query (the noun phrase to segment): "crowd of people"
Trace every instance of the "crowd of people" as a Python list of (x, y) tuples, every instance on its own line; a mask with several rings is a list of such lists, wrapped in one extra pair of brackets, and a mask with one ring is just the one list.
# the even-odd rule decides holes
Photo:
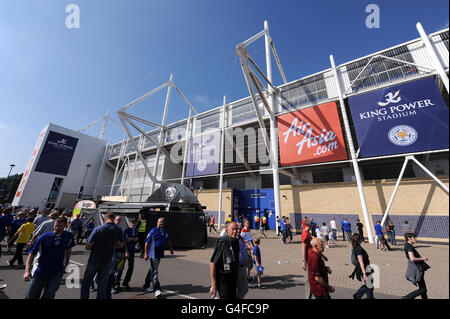
[[(261, 257), (261, 238), (252, 239), (249, 227), (250, 221), (244, 218), (244, 228), (240, 222), (227, 222), (225, 227), (216, 243), (213, 254), (210, 260), (211, 287), (210, 292), (212, 298), (231, 299), (243, 299), (248, 291), (248, 284), (254, 282), (254, 277), (250, 276), (251, 269), (255, 267), (255, 276), (257, 280), (257, 288), (265, 288), (261, 283), (264, 270)], [(328, 277), (333, 271), (326, 265), (328, 259), (324, 253), (325, 248), (335, 247), (338, 234), (338, 223), (333, 217), (328, 225), (323, 222), (321, 227), (313, 218), (309, 219), (305, 217), (302, 221), (301, 233), (302, 267), (305, 272), (305, 299), (331, 299), (330, 294), (336, 291), (329, 283)], [(342, 240), (351, 244), (351, 262), (354, 267), (353, 271), (349, 276), (352, 280), (356, 278), (362, 285), (353, 295), (353, 299), (361, 299), (365, 294), (368, 300), (374, 298), (373, 276), (377, 275), (372, 267), (368, 253), (361, 245), (365, 241), (363, 229), (364, 226), (358, 218), (356, 225), (358, 232), (352, 232), (351, 224), (346, 217), (341, 219), (340, 224), (343, 236)], [(427, 290), (424, 278), (425, 271), (429, 268), (427, 257), (421, 257), (414, 245), (416, 241), (416, 236), (412, 227), (405, 221), (401, 228), (404, 234), (405, 240), (404, 249), (408, 263), (407, 279), (420, 288), (403, 297), (404, 299), (415, 298), (420, 295), (423, 299), (427, 299)], [(377, 247), (378, 251), (385, 251), (384, 246), (388, 245), (385, 237), (386, 233), (392, 245), (396, 245), (395, 232), (395, 225), (389, 220), (384, 230), (381, 226), (381, 221), (377, 221), (375, 228), (377, 235)], [(288, 217), (282, 216), (278, 230), (282, 237), (281, 241), (285, 244), (288, 237), (292, 241), (292, 229)]]
[[(81, 284), (80, 299), (89, 299), (89, 293), (97, 291), (97, 299), (111, 299), (111, 294), (115, 294), (122, 290), (131, 290), (129, 284), (133, 274), (135, 253), (140, 252), (143, 259), (149, 262), (149, 269), (142, 288), (149, 292), (153, 292), (157, 298), (162, 294), (158, 277), (158, 268), (166, 246), (174, 253), (167, 232), (164, 228), (164, 218), (158, 219), (156, 227), (147, 232), (146, 227), (146, 221), (141, 214), (138, 219), (132, 219), (124, 231), (121, 226), (122, 216), (111, 213), (104, 214), (104, 224), (96, 225), (95, 219), (86, 217), (83, 213), (72, 216), (72, 212), (59, 209), (47, 210), (26, 209), (19, 207), (9, 207), (2, 209), (0, 219), (0, 243), (6, 237), (8, 252), (15, 246), (15, 252), (12, 258), (5, 261), (12, 268), (17, 261), (18, 268), (24, 268), (23, 280), (30, 282), (24, 298), (29, 299), (54, 299), (62, 278), (70, 262), (72, 248), (77, 244), (81, 244), (86, 240), (85, 249), (90, 252), (85, 272)], [(128, 268), (121, 286), (121, 278), (127, 262)], [(24, 253), (28, 255), (24, 264)], [(137, 243), (140, 243), (139, 249), (135, 248)], [(0, 246), (0, 257), (2, 257), (2, 251)]]
[[(5, 262), (13, 268), (16, 261), (20, 267), (25, 267), (23, 279), (30, 282), (25, 295), (27, 299), (50, 299), (55, 297), (66, 268), (70, 263), (72, 248), (86, 240), (85, 248), (90, 254), (81, 284), (80, 299), (89, 299), (89, 293), (97, 291), (97, 299), (111, 299), (111, 294), (119, 293), (122, 289), (131, 290), (129, 284), (133, 274), (135, 256), (138, 252), (143, 259), (149, 262), (149, 268), (142, 288), (158, 297), (162, 294), (158, 276), (159, 266), (167, 247), (174, 254), (164, 223), (164, 218), (158, 219), (156, 226), (148, 232), (145, 218), (141, 215), (136, 219), (131, 220), (125, 229), (121, 228), (122, 216), (116, 216), (112, 213), (104, 214), (104, 223), (98, 226), (93, 218), (88, 218), (83, 214), (78, 214), (72, 217), (72, 212), (57, 209), (40, 211), (15, 207), (2, 209), (0, 220), (0, 241), (6, 238), (8, 252), (15, 248), (14, 256)], [(301, 234), (302, 267), (305, 272), (305, 298), (328, 299), (335, 289), (327, 280), (332, 270), (325, 264), (328, 260), (324, 252), (326, 248), (335, 247), (340, 223), (343, 241), (351, 243), (351, 261), (354, 266), (353, 272), (349, 277), (361, 281), (362, 285), (352, 297), (359, 300), (365, 294), (368, 299), (373, 298), (373, 285), (369, 284), (374, 271), (371, 267), (368, 253), (361, 245), (364, 241), (363, 224), (358, 220), (356, 224), (358, 232), (353, 234), (351, 224), (345, 217), (339, 222), (332, 218), (328, 224), (323, 222), (321, 226), (312, 218), (305, 217), (302, 221)], [(211, 296), (215, 298), (230, 299), (244, 299), (251, 283), (260, 289), (264, 289), (263, 281), (264, 269), (262, 259), (262, 248), (261, 231), (258, 237), (253, 238), (249, 220), (241, 216), (235, 220), (227, 220), (225, 228), (216, 242), (210, 261)], [(427, 290), (423, 274), (429, 268), (427, 256), (422, 258), (415, 247), (416, 236), (412, 227), (405, 221), (401, 228), (405, 238), (404, 250), (408, 261), (407, 279), (420, 287), (403, 298), (415, 298), (420, 295), (423, 299), (427, 299)], [(396, 226), (389, 220), (383, 229), (379, 220), (375, 226), (377, 248), (382, 251), (391, 249), (385, 237), (387, 235), (391, 245), (396, 245)], [(288, 217), (283, 216), (277, 224), (283, 244), (292, 243), (293, 229)], [(215, 230), (214, 217), (207, 218), (207, 225)], [(129, 267), (121, 284), (121, 279), (126, 263)], [(25, 263), (23, 254), (27, 254)], [(2, 252), (0, 244), (0, 258)]]

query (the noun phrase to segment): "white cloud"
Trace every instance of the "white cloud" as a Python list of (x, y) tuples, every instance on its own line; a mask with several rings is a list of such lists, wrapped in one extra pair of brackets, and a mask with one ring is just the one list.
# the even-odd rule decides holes
[(210, 103), (210, 101), (207, 95), (205, 94), (196, 94), (193, 99), (194, 102), (199, 104), (202, 105), (206, 105)]

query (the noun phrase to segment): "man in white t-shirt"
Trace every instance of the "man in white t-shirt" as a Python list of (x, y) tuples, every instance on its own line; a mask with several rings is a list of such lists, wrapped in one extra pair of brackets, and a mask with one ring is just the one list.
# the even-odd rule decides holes
[(333, 247), (331, 242), (330, 241), (329, 237), (330, 237), (329, 231), (329, 227), (327, 226), (326, 225), (325, 221), (320, 229), (320, 231), (322, 238), (323, 241), (326, 242), (327, 246), (325, 247)]
[(276, 218), (276, 222), (278, 233), (277, 237), (278, 236), (281, 236), (281, 221), (279, 217), (277, 215)]
[(337, 228), (337, 224), (335, 220), (335, 218), (331, 218), (333, 219), (330, 222), (330, 226), (332, 233), (333, 238), (333, 242), (337, 240), (337, 233), (338, 229)]

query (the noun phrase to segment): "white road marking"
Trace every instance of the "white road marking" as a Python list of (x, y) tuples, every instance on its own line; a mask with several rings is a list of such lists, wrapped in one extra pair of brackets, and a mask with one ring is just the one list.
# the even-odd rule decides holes
[(179, 293), (173, 291), (167, 290), (164, 289), (164, 292), (168, 292), (168, 293), (177, 295), (187, 299), (198, 299), (200, 298), (196, 298), (194, 297), (181, 294), (177, 294)]
[(84, 264), (79, 263), (72, 260), (69, 260), (69, 262), (80, 266), (84, 266)]

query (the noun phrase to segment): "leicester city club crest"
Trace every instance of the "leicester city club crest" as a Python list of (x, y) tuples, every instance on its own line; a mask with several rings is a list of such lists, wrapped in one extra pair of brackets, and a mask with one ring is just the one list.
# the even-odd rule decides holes
[(416, 130), (412, 127), (407, 125), (399, 125), (394, 127), (389, 131), (388, 136), (390, 142), (396, 145), (401, 146), (407, 146), (412, 144), (417, 140), (418, 134)]
[(206, 160), (202, 159), (197, 163), (197, 170), (201, 172), (202, 172), (206, 169), (207, 165)]

